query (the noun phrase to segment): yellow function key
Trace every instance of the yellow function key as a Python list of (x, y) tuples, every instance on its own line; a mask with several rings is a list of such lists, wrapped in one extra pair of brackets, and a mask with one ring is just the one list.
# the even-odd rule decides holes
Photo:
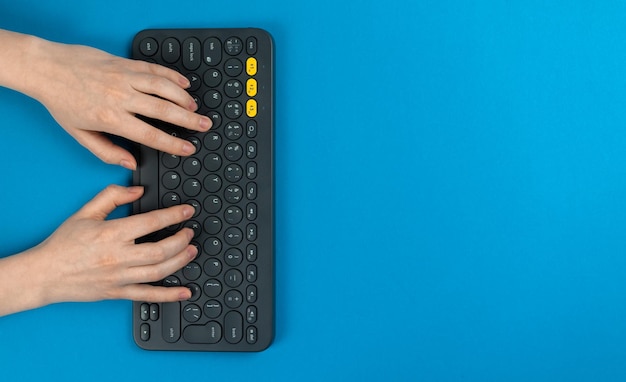
[(252, 57), (249, 57), (246, 61), (246, 71), (249, 76), (254, 76), (257, 72), (257, 62), (256, 58)]
[(257, 93), (257, 81), (253, 78), (249, 78), (246, 83), (246, 87), (247, 95), (250, 97), (254, 97)]
[(254, 99), (249, 99), (246, 104), (246, 112), (248, 117), (251, 118), (255, 117), (257, 114), (257, 101)]

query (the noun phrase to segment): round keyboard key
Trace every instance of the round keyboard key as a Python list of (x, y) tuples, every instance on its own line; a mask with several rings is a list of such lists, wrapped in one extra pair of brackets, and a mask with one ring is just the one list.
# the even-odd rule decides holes
[(210, 216), (205, 219), (204, 224), (204, 231), (210, 235), (214, 235), (220, 232), (222, 227), (222, 223), (220, 219), (214, 216)]
[(214, 90), (209, 90), (204, 94), (203, 101), (205, 106), (210, 109), (216, 109), (221, 104), (222, 98), (221, 94), (218, 91)]
[(163, 175), (162, 179), (162, 183), (165, 188), (170, 189), (174, 189), (179, 186), (180, 182), (180, 178), (179, 174), (173, 171), (168, 171)]
[(200, 224), (197, 221), (191, 220), (184, 222), (183, 227), (192, 229), (194, 232), (194, 238), (197, 238), (201, 233), (201, 228)]
[(204, 178), (204, 189), (211, 193), (219, 191), (221, 189), (222, 181), (220, 177), (215, 174), (211, 174)]
[(193, 217), (197, 217), (201, 212), (202, 209), (200, 203), (196, 200), (189, 200), (184, 203), (192, 206), (193, 208), (194, 206), (194, 212)]
[(243, 276), (241, 272), (239, 270), (235, 269), (230, 269), (225, 273), (224, 278), (224, 280), (225, 284), (229, 287), (234, 288), (238, 287), (243, 281)]
[(243, 192), (241, 188), (240, 187), (235, 185), (231, 185), (226, 188), (224, 192), (225, 199), (231, 204), (236, 204), (240, 201), (241, 201), (243, 196)]
[(218, 280), (214, 279), (209, 279), (204, 285), (204, 293), (209, 297), (215, 297), (219, 296), (222, 290), (222, 286), (220, 282)]
[(241, 74), (243, 70), (243, 66), (242, 62), (237, 59), (233, 58), (231, 58), (226, 61), (224, 65), (224, 70), (227, 75), (231, 77), (236, 77), (240, 75), (238, 74)]
[(200, 181), (194, 178), (191, 178), (186, 180), (183, 185), (183, 191), (186, 195), (190, 197), (194, 197), (196, 196), (201, 192), (202, 188)]
[(198, 279), (201, 275), (202, 274), (202, 270), (199, 264), (195, 262), (191, 262), (186, 265), (183, 269), (183, 275), (186, 279), (190, 281), (194, 281)]
[(178, 194), (174, 192), (168, 192), (163, 196), (162, 201), (162, 206), (166, 208), (169, 207), (173, 206), (178, 205), (181, 203), (180, 198)]
[(224, 149), (224, 154), (226, 158), (230, 161), (234, 162), (239, 160), (243, 155), (243, 150), (242, 146), (237, 143), (232, 142), (234, 143), (229, 143)]
[(230, 248), (225, 252), (224, 257), (226, 264), (232, 267), (236, 267), (236, 266), (240, 265), (243, 259), (243, 256), (240, 250), (236, 248)]
[(209, 69), (204, 73), (203, 80), (204, 78), (204, 83), (209, 87), (217, 87), (221, 83), (222, 77), (221, 72), (215, 69)]
[(214, 195), (209, 195), (204, 201), (204, 208), (206, 212), (210, 214), (214, 214), (218, 212), (221, 208), (222, 204), (222, 202), (220, 198)]
[(200, 288), (197, 284), (193, 283), (191, 283), (186, 285), (186, 287), (190, 289), (191, 293), (191, 296), (189, 300), (187, 301), (197, 301), (200, 297), (202, 293)]
[(239, 291), (235, 290), (229, 290), (229, 291), (225, 293), (224, 298), (225, 304), (230, 308), (235, 309), (239, 307), (243, 302), (243, 297), (241, 293)]
[(218, 134), (214, 132), (209, 132), (211, 133), (206, 134), (203, 142), (205, 147), (209, 150), (214, 151), (218, 149), (221, 145), (221, 138)]
[(243, 107), (241, 103), (235, 100), (227, 102), (224, 108), (224, 112), (227, 118), (232, 119), (236, 119), (238, 118), (242, 115)]
[(243, 234), (241, 230), (239, 228), (235, 227), (230, 227), (224, 232), (224, 236), (226, 243), (232, 246), (236, 246), (236, 245), (240, 244), (243, 239)]
[(227, 96), (231, 98), (235, 98), (239, 96), (243, 91), (243, 87), (242, 83), (237, 80), (234, 79), (228, 80), (224, 86), (224, 92)]
[(191, 157), (193, 158), (187, 158), (183, 163), (183, 171), (186, 175), (193, 176), (197, 175), (200, 171), (202, 167), (202, 165), (199, 159), (195, 158)]
[(224, 217), (226, 222), (231, 225), (235, 225), (239, 223), (240, 223), (243, 218), (243, 213), (242, 211), (239, 207), (233, 206), (226, 208), (224, 212)]
[(221, 157), (217, 154), (213, 153), (210, 153), (205, 156), (204, 161), (203, 163), (206, 170), (213, 172), (218, 170), (221, 166), (222, 161)]
[(204, 312), (207, 317), (212, 318), (218, 318), (222, 311), (222, 306), (220, 302), (216, 300), (208, 300), (204, 307)]
[(210, 256), (215, 256), (219, 254), (222, 248), (222, 244), (220, 240), (219, 239), (214, 237), (211, 237), (206, 239), (204, 243), (204, 247), (203, 247), (206, 254)]
[(180, 162), (180, 157), (176, 155), (171, 154), (163, 153), (162, 158), (162, 162), (163, 166), (169, 169), (172, 169), (178, 166)]
[(187, 304), (183, 309), (183, 318), (188, 322), (192, 323), (196, 322), (200, 319), (202, 314), (201, 310), (197, 305), (193, 304)]
[(218, 112), (214, 111), (210, 111), (205, 115), (208, 117), (212, 120), (212, 129), (216, 129), (221, 126), (222, 121), (222, 117), (221, 116)]
[(224, 48), (227, 54), (234, 56), (234, 55), (238, 55), (243, 49), (243, 44), (242, 40), (237, 37), (230, 37), (225, 41)]
[(162, 285), (166, 287), (169, 287), (180, 286), (181, 284), (180, 280), (175, 276), (172, 275), (167, 277), (162, 281)]
[(239, 181), (243, 176), (243, 171), (241, 167), (239, 165), (235, 164), (229, 164), (224, 170), (224, 175), (227, 180), (232, 183), (235, 183)]
[(195, 154), (201, 149), (201, 142), (199, 138), (194, 136), (190, 136), (192, 137), (188, 137), (187, 140), (194, 145), (195, 149), (194, 155)]
[(157, 53), (158, 48), (158, 44), (155, 39), (148, 37), (149, 38), (144, 38), (140, 43), (139, 48), (140, 52), (145, 56), (150, 57)]
[(190, 83), (190, 87), (186, 89), (189, 92), (194, 92), (201, 88), (201, 80), (199, 76), (194, 73), (190, 73), (185, 76), (189, 81)]
[(235, 121), (231, 122), (230, 122), (225, 126), (224, 133), (226, 137), (227, 138), (231, 140), (235, 140), (242, 136), (243, 129), (241, 125), (241, 124)]
[(215, 277), (219, 275), (220, 274), (222, 269), (222, 265), (220, 261), (216, 258), (211, 258), (204, 262), (204, 271), (207, 275), (211, 277)]

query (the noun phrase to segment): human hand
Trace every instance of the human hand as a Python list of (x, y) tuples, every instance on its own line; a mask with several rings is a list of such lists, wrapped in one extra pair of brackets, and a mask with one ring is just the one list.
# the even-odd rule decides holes
[(113, 134), (168, 153), (184, 156), (192, 154), (196, 149), (190, 142), (170, 135), (137, 118), (136, 114), (170, 123), (190, 130), (205, 131), (212, 127), (211, 119), (193, 112), (198, 108), (195, 101), (185, 90), (189, 85), (189, 80), (175, 71), (159, 65), (117, 57), (96, 49), (84, 46), (60, 44), (38, 39), (39, 44), (35, 60), (37, 64), (29, 76), (34, 83), (29, 88), (32, 96), (40, 101), (63, 128), (78, 141), (106, 163), (119, 164), (132, 170), (136, 169), (137, 163), (132, 154), (111, 142), (103, 133)]
[(105, 221), (106, 216), (118, 206), (135, 201), (143, 195), (143, 187), (109, 186), (67, 220), (47, 239), (37, 247), (17, 256), (30, 256), (29, 274), (36, 280), (34, 285), (39, 286), (42, 294), (40, 305), (66, 301), (93, 301), (107, 299), (125, 299), (158, 302), (186, 300), (192, 296), (190, 290), (184, 287), (163, 287), (143, 284), (160, 280), (180, 269), (197, 256), (197, 248), (189, 244), (194, 232), (187, 227), (160, 242), (135, 244), (135, 239), (169, 226), (180, 223), (192, 216), (194, 209), (186, 204), (123, 218)]

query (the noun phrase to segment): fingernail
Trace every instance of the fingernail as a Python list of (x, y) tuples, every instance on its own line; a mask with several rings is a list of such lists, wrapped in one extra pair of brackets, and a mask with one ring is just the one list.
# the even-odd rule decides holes
[(191, 85), (190, 80), (185, 77), (179, 77), (179, 81), (180, 85), (184, 87), (185, 88), (189, 88)]
[(210, 119), (210, 118), (202, 116), (200, 120), (200, 127), (205, 130), (207, 130), (212, 126), (212, 122)]
[(143, 186), (130, 186), (132, 187), (128, 187), (127, 189), (129, 193), (138, 193), (143, 192)]
[(189, 255), (190, 260), (194, 260), (198, 253), (198, 250), (196, 246), (192, 245), (190, 245), (187, 250)]
[(187, 155), (191, 154), (195, 152), (195, 145), (194, 147), (192, 143), (187, 142), (183, 144), (183, 149), (182, 147), (183, 152)]
[(132, 171), (136, 170), (136, 165), (129, 161), (125, 159), (120, 162), (120, 164), (121, 166)]
[(189, 103), (188, 108), (191, 111), (196, 111), (198, 108), (198, 104), (193, 100)]
[(181, 292), (179, 295), (179, 299), (182, 300), (189, 300), (187, 299), (191, 298), (191, 292), (192, 291), (188, 290), (184, 292)]
[(190, 217), (194, 214), (195, 210), (194, 207), (193, 207), (189, 205), (185, 205), (183, 209), (183, 215), (185, 218), (189, 218)]

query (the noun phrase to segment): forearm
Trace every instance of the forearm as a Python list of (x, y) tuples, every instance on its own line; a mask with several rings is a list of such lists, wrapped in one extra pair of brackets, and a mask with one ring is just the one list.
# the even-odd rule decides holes
[(47, 305), (45, 294), (45, 288), (43, 278), (44, 275), (38, 267), (33, 252), (38, 249), (34, 248), (19, 254), (0, 259), (0, 316), (2, 316)]

